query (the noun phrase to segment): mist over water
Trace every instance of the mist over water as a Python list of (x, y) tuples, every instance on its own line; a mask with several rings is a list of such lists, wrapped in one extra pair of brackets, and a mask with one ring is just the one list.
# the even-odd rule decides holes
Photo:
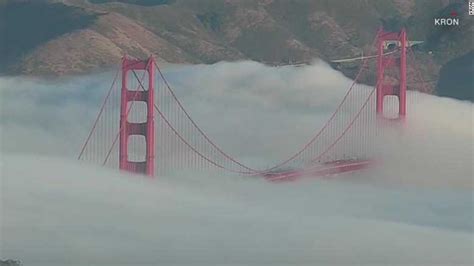
[[(20, 259), (26, 265), (351, 265), (407, 265), (469, 265), (473, 263), (473, 107), (472, 103), (416, 93), (409, 94), (417, 103), (410, 106), (406, 128), (387, 133), (380, 148), (384, 163), (371, 170), (329, 179), (306, 178), (294, 183), (276, 184), (253, 178), (215, 176), (200, 172), (189, 174), (176, 173), (150, 180), (78, 162), (75, 159), (114, 73), (103, 73), (95, 76), (70, 77), (54, 81), (17, 77), (0, 77), (1, 181), (0, 258)], [(165, 73), (179, 97), (198, 123), (223, 148), (250, 164), (271, 164), (291, 154), (308, 140), (323, 124), (341, 100), (351, 81), (318, 60), (311, 66), (274, 68), (251, 62), (227, 63), (191, 66), (166, 66)]]

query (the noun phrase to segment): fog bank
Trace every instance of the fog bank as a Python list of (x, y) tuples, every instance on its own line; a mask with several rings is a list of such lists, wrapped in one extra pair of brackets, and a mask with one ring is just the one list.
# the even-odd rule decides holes
[[(0, 77), (0, 171), (1, 175), (0, 258), (20, 259), (26, 265), (346, 265), (388, 264), (394, 265), (473, 264), (473, 259), (473, 103), (410, 92), (411, 103), (405, 127), (387, 133), (380, 149), (383, 163), (367, 171), (323, 180), (308, 178), (293, 183), (275, 184), (256, 179), (216, 176), (203, 173), (164, 176), (151, 180), (77, 162), (75, 158), (92, 122), (113, 73), (90, 76), (69, 77), (54, 81), (17, 77)], [(311, 66), (274, 68), (251, 62), (225, 63), (191, 66), (166, 66), (165, 72), (180, 98), (198, 123), (226, 150), (247, 161), (264, 160), (270, 163), (286, 157), (308, 140), (321, 126), (341, 100), (351, 81), (318, 60)]]

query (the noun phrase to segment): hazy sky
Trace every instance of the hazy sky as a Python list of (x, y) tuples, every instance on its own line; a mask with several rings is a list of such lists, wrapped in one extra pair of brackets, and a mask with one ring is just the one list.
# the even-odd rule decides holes
[[(404, 265), (408, 264), (421, 265), (468, 265), (473, 263), (473, 107), (471, 103), (416, 93), (416, 106), (410, 106), (409, 119), (402, 134), (388, 135), (382, 150), (384, 163), (375, 169), (331, 180), (305, 179), (294, 183), (274, 184), (263, 181), (238, 177), (225, 177), (199, 173), (164, 176), (152, 181), (76, 162), (75, 158), (113, 74), (65, 78), (53, 82), (19, 77), (0, 77), (1, 189), (1, 202), (0, 258), (21, 259), (25, 265), (351, 265)], [(199, 66), (167, 66), (166, 72), (178, 95), (196, 119), (223, 147), (246, 160), (277, 160), (283, 158), (309, 139), (335, 108), (351, 82), (322, 62), (315, 62), (312, 66), (272, 68), (251, 62), (241, 62)]]

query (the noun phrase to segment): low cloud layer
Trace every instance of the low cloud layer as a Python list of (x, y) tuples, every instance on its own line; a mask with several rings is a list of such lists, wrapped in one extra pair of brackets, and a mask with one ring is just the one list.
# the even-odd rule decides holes
[[(295, 183), (273, 184), (255, 179), (216, 176), (203, 173), (164, 176), (152, 181), (76, 162), (75, 158), (113, 73), (104, 73), (100, 75), (67, 78), (51, 82), (20, 77), (0, 77), (1, 114), (1, 204), (0, 257), (23, 260), (26, 265), (220, 265), (303, 265), (402, 264), (431, 265), (435, 263), (452, 264), (471, 264), (473, 243), (473, 187), (472, 150), (473, 104), (416, 93), (409, 94), (415, 104), (411, 104), (405, 128), (387, 132), (381, 148), (384, 163), (369, 171), (328, 180), (304, 179)], [(256, 159), (277, 161), (291, 153), (308, 140), (327, 118), (343, 96), (351, 81), (321, 62), (305, 67), (267, 67), (251, 61), (200, 66), (167, 66), (165, 71), (177, 93), (199, 123), (225, 149), (250, 162)]]

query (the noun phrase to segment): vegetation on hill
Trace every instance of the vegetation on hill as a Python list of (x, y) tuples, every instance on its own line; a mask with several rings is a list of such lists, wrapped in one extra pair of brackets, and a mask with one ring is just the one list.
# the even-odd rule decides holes
[[(416, 50), (417, 56), (421, 61), (422, 75), (426, 80), (437, 81), (441, 67), (451, 60), (464, 56), (472, 50), (472, 18), (467, 15), (467, 3), (463, 0), (375, 0), (345, 1), (323, 0), (125, 0), (11, 0), (0, 4), (0, 11), (4, 18), (0, 20), (0, 51), (3, 59), (0, 63), (0, 71), (4, 73), (19, 73), (39, 75), (56, 75), (88, 72), (116, 64), (124, 53), (141, 58), (152, 53), (164, 61), (179, 63), (212, 63), (224, 60), (228, 61), (248, 59), (272, 65), (310, 63), (315, 57), (328, 61), (332, 59), (359, 56), (372, 42), (376, 31), (381, 25), (387, 30), (397, 31), (402, 27), (408, 28), (408, 39), (426, 41)], [(461, 21), (460, 27), (435, 27), (433, 21), (435, 17), (450, 15), (452, 11), (456, 11)], [(353, 77), (356, 71), (355, 65), (344, 64), (337, 67), (347, 76)], [(373, 77), (366, 76), (364, 82), (373, 82)]]

